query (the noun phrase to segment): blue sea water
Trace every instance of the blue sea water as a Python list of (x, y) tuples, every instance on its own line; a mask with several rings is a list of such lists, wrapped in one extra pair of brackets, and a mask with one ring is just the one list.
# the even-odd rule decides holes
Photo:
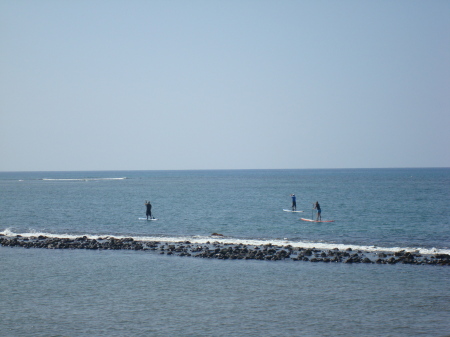
[[(0, 277), (0, 336), (162, 336), (173, 335), (196, 336), (450, 336), (450, 268), (442, 266), (318, 264), (288, 260), (284, 261), (205, 260), (188, 257), (164, 256), (142, 251), (107, 251), (50, 250), (0, 247), (1, 272)], [(301, 247), (360, 249), (374, 252), (406, 250), (429, 254), (450, 252), (450, 168), (430, 169), (250, 170), (208, 171), (7, 172), (0, 173), (0, 234), (6, 235), (71, 237), (86, 236), (95, 238), (101, 236), (132, 237), (137, 240), (179, 241), (263, 244), (268, 243)], [(331, 223), (310, 223), (299, 219), (315, 217), (312, 205), (317, 200), (322, 205), (322, 218), (336, 220)], [(147, 222), (138, 219), (145, 216), (145, 200), (151, 200), (156, 221)], [(282, 208), (290, 208), (290, 193), (297, 195), (297, 208), (305, 213), (285, 213)], [(224, 234), (221, 239), (211, 237), (212, 233)]]

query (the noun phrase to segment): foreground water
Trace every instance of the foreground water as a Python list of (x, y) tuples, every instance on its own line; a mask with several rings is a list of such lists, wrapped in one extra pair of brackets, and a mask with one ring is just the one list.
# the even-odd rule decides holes
[[(140, 251), (104, 251), (27, 249), (0, 247), (1, 272), (0, 316), (2, 320), (0, 336), (73, 336), (80, 335), (113, 336), (183, 335), (196, 336), (292, 336), (445, 336), (450, 332), (450, 268), (437, 266), (320, 264), (286, 261), (215, 260), (168, 256)], [(226, 171), (0, 173), (0, 234), (28, 236), (46, 235), (55, 237), (110, 236), (173, 241), (188, 240), (202, 243), (211, 240), (214, 232), (225, 235), (219, 242), (246, 243), (278, 243), (292, 246), (396, 251), (402, 249), (418, 252), (449, 254), (450, 169), (398, 169), (394, 170), (316, 170)], [(303, 222), (299, 217), (312, 217), (311, 203), (317, 200), (321, 203), (324, 218), (337, 220), (329, 225)], [(148, 222), (137, 219), (145, 215), (145, 199), (151, 200), (157, 221)], [(306, 211), (300, 214), (285, 213), (281, 209), (290, 207), (290, 193), (297, 194), (297, 208)]]

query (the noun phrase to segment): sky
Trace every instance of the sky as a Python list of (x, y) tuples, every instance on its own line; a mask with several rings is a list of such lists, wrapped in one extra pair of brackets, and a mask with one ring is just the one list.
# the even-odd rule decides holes
[(450, 1), (397, 1), (191, 0), (86, 0), (68, 1), (46, 0), (0, 0), (0, 171), (154, 170), (427, 167), (450, 167)]

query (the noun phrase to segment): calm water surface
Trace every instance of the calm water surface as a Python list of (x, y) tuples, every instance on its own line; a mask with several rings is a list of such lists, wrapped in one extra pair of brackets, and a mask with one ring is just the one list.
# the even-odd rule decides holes
[[(450, 334), (450, 268), (434, 266), (318, 264), (292, 261), (227, 261), (164, 256), (149, 252), (115, 251), (50, 250), (0, 247), (0, 286), (0, 336), (165, 336), (169, 335), (202, 336), (445, 336)], [(278, 242), (301, 246), (314, 245), (397, 249), (401, 248), (445, 252), (449, 250), (450, 169), (388, 169), (380, 170), (165, 171), (155, 172), (78, 172), (0, 173), (0, 234), (21, 235), (87, 236), (110, 235), (167, 240), (211, 240), (211, 232), (223, 233), (229, 242)], [(312, 217), (311, 205), (316, 199), (321, 203), (324, 218), (337, 220), (329, 225), (301, 222), (300, 217)], [(145, 214), (144, 200), (151, 200), (157, 221), (151, 222), (137, 220)], [(290, 193), (297, 194), (297, 208), (306, 211), (301, 214), (286, 213), (281, 209), (290, 207)]]

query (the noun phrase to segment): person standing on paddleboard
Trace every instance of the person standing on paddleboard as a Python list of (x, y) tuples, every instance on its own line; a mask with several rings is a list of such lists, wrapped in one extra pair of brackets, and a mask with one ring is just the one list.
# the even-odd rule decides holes
[(296, 211), (296, 198), (295, 194), (291, 194), (292, 202), (292, 211)]
[(314, 206), (314, 209), (318, 210), (317, 211), (317, 217), (316, 221), (322, 220), (321, 219), (321, 210), (320, 205), (317, 200)]
[(150, 202), (151, 201), (146, 201), (145, 203), (146, 209), (146, 213), (147, 219), (148, 221), (150, 216), (150, 220), (152, 218), (152, 214), (151, 212), (152, 206)]

